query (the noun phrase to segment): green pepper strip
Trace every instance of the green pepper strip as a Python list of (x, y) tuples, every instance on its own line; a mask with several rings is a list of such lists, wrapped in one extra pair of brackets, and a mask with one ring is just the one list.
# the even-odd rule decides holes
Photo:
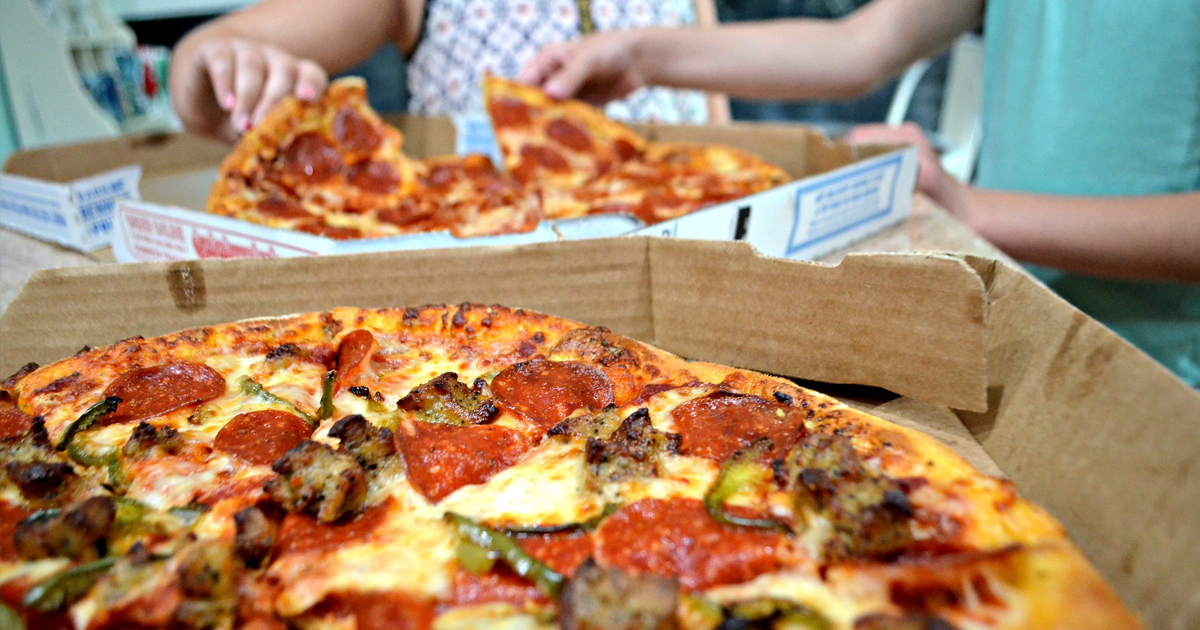
[(704, 505), (711, 517), (720, 523), (744, 527), (775, 530), (784, 533), (790, 533), (790, 529), (785, 525), (772, 519), (758, 519), (736, 516), (725, 511), (724, 504), (726, 500), (745, 488), (751, 488), (765, 482), (771, 472), (756, 461), (761, 457), (774, 445), (768, 438), (760, 438), (736, 452), (723, 464), (716, 479), (704, 497)]
[(102, 417), (115, 411), (121, 401), (121, 398), (109, 396), (96, 403), (87, 410), (76, 420), (69, 425), (64, 434), (62, 439), (57, 447), (59, 451), (65, 450), (76, 434), (90, 427)]
[(331, 418), (334, 412), (333, 403), (334, 386), (336, 381), (337, 374), (336, 370), (331, 370), (325, 373), (323, 383), (323, 391), (320, 406), (320, 419), (322, 422)]
[(22, 617), (13, 610), (3, 603), (0, 603), (0, 630), (26, 630), (26, 626)]
[(554, 571), (526, 552), (513, 538), (478, 523), (464, 516), (447, 512), (446, 517), (455, 527), (460, 538), (468, 541), (481, 549), (495, 552), (515, 573), (534, 582), (540, 589), (552, 598), (557, 596), (563, 586), (564, 576)]
[(312, 417), (300, 409), (293, 403), (269, 391), (259, 383), (249, 377), (243, 377), (239, 383), (241, 391), (248, 396), (256, 396), (269, 403), (276, 404), (286, 407), (306, 421), (312, 428), (316, 428), (318, 424)]
[(22, 605), (42, 613), (47, 613), (59, 610), (80, 598), (106, 573), (111, 569), (117, 560), (118, 556), (109, 556), (73, 567), (49, 577), (31, 588), (21, 600)]
[(617, 504), (606, 504), (602, 512), (585, 521), (574, 523), (569, 523), (554, 525), (547, 525), (508, 527), (504, 528), (504, 532), (510, 534), (546, 534), (576, 531), (593, 531), (605, 519), (617, 511), (621, 506)]

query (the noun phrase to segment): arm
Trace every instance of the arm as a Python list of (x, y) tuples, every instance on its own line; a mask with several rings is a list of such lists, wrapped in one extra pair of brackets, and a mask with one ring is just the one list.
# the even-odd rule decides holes
[(175, 48), (170, 69), (169, 86), (175, 107), (186, 127), (192, 131), (231, 139), (257, 121), (280, 99), (291, 94), (303, 99), (315, 99), (324, 91), (327, 71), (339, 72), (363, 60), (389, 39), (406, 48), (411, 47), (419, 31), (422, 8), (422, 0), (344, 0), (334, 4), (321, 0), (267, 0), (243, 10), (214, 20), (189, 33)]
[(1001, 249), (1021, 260), (1053, 266), (1083, 274), (1142, 280), (1200, 282), (1200, 193), (1169, 194), (1137, 197), (1074, 197), (1028, 194), (965, 187), (965, 204), (956, 212), (963, 221)]
[(957, 36), (979, 24), (984, 0), (877, 0), (841, 20), (796, 19), (734, 25), (708, 29), (645, 29), (600, 34), (575, 42), (546, 47), (522, 73), (522, 80), (541, 85), (554, 96), (578, 95), (596, 101), (619, 97), (644, 85), (661, 85), (724, 92), (736, 97), (794, 99), (860, 96), (918, 59), (948, 47)]
[(945, 172), (917, 127), (910, 123), (898, 128), (870, 125), (853, 129), (846, 139), (853, 143), (916, 143), (920, 152), (919, 189), (969, 227), (1013, 257), (1025, 261), (1053, 266), (1077, 273), (1127, 279), (1200, 283), (1200, 192), (1132, 197), (1093, 197), (1035, 194), (981, 189), (962, 184)]

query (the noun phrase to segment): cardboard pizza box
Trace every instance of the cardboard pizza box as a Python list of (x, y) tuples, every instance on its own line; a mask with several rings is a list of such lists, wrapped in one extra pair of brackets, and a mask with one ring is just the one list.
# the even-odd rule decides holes
[(265, 260), (218, 260), (66, 268), (36, 272), (0, 319), (0, 376), (31, 360), (44, 363), (71, 355), (80, 347), (252, 317), (327, 309), (336, 306), (378, 307), (471, 301), (525, 307), (609, 328), (684, 356), (792, 377), (884, 418), (930, 432), (985, 471), (1005, 475), (1028, 497), (1052, 512), (1130, 607), (1140, 613), (1148, 627), (1181, 630), (1200, 627), (1200, 509), (1200, 396), (1154, 361), (1014, 267), (993, 260), (945, 255), (851, 254), (836, 266), (766, 258), (742, 243), (629, 237), (516, 246), (412, 251)]
[[(649, 226), (629, 215), (607, 215), (543, 222), (530, 233), (459, 239), (447, 231), (344, 242), (202, 213), (219, 164), (229, 147), (183, 134), (149, 137), (130, 137), (16, 153), (9, 158), (0, 177), (0, 224), (85, 252), (111, 243), (116, 261), (131, 262), (240, 257), (278, 257), (575, 240), (636, 233), (716, 240), (747, 240), (767, 254), (810, 260), (893, 225), (910, 215), (917, 168), (916, 148), (889, 147), (856, 149), (831, 141), (811, 128), (795, 125), (738, 124), (729, 126), (635, 125), (638, 131), (653, 140), (721, 143), (749, 150), (784, 168), (797, 179), (768, 191), (701, 210), (670, 222)], [(388, 119), (405, 133), (405, 152), (418, 158), (477, 152), (499, 157), (487, 118), (396, 116)], [(114, 179), (127, 185), (86, 209), (61, 190), (90, 189)], [(49, 211), (30, 200), (29, 186), (57, 187), (41, 196), (60, 200)]]

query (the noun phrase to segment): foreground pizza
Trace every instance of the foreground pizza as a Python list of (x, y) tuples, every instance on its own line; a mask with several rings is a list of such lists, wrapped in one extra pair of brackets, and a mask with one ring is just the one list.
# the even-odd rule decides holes
[(315, 104), (286, 98), (244, 137), (222, 164), (206, 205), (209, 212), (274, 227), (301, 231), (340, 240), (379, 237), (446, 230), (459, 237), (528, 232), (543, 218), (566, 218), (616, 212), (630, 214), (650, 224), (782, 184), (789, 178), (782, 170), (742, 151), (721, 146), (648, 143), (629, 128), (607, 119), (601, 111), (582, 102), (550, 100), (542, 91), (489, 76), (485, 82), (485, 94), (507, 170), (502, 172), (484, 155), (451, 156), (415, 161), (403, 153), (401, 131), (383, 121), (367, 102), (365, 81), (353, 77), (336, 80)]
[(691, 363), (604, 330), (517, 309), (464, 305), (375, 311), (352, 309), (242, 322), (96, 348), (40, 369), (30, 366), (4, 382), (0, 398), (0, 444), (6, 469), (0, 495), (0, 621), (32, 627), (319, 628), (698, 628), (915, 629), (980, 628), (1126, 628), (1139, 626), (1049, 516), (1017, 495), (1010, 483), (980, 475), (954, 454), (920, 433), (888, 424), (781, 379), (712, 364)]

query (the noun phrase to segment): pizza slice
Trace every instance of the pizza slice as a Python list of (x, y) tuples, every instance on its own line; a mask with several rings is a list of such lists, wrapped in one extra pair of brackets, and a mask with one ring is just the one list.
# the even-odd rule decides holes
[(603, 112), (581, 101), (553, 99), (539, 89), (489, 75), (483, 80), (484, 98), (508, 172), (524, 184), (536, 183), (543, 188), (559, 190), (571, 189), (605, 172), (617, 163), (638, 158), (646, 146), (646, 141), (626, 126), (606, 118)]
[(210, 212), (272, 226), (316, 233), (337, 238), (357, 238), (364, 235), (362, 215), (396, 205), (416, 189), (419, 165), (401, 153), (403, 137), (397, 129), (385, 123), (367, 102), (365, 81), (355, 76), (334, 81), (321, 99), (310, 104), (291, 97), (277, 105), (260, 124), (246, 134), (221, 165), (206, 208)]
[(547, 214), (556, 217), (573, 217), (591, 214), (623, 213), (635, 216), (648, 225), (679, 217), (699, 209), (757, 193), (789, 181), (785, 171), (747, 152), (725, 146), (684, 143), (648, 143), (642, 159), (620, 162), (609, 171), (575, 189), (543, 191)]

